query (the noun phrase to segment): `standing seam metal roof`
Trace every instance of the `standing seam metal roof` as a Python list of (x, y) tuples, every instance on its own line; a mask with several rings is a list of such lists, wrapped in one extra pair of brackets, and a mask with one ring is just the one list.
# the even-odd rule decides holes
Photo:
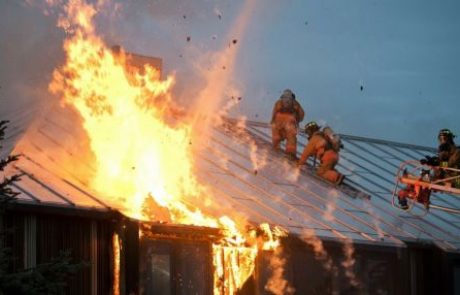
[[(366, 212), (363, 217), (380, 226), (381, 230), (390, 235), (397, 237), (402, 240), (409, 241), (419, 240), (430, 241), (447, 250), (458, 251), (460, 244), (460, 218), (458, 214), (431, 209), (429, 213), (424, 216), (416, 216), (393, 207), (390, 202), (395, 184), (395, 174), (401, 162), (408, 160), (419, 159), (425, 155), (436, 153), (436, 149), (426, 147), (341, 134), (341, 138), (345, 148), (341, 150), (338, 170), (347, 176), (345, 182), (365, 192), (371, 196), (369, 203), (360, 199), (361, 204), (356, 204), (356, 200), (351, 201), (362, 208), (353, 213), (363, 216), (362, 212)], [(268, 124), (257, 122), (246, 122), (246, 127), (249, 132), (263, 140), (269, 145), (271, 131)], [(434, 206), (438, 205), (460, 208), (460, 197), (437, 193), (432, 196), (432, 202)], [(303, 133), (298, 138), (298, 153), (300, 154), (307, 140)], [(389, 223), (392, 227), (386, 227)]]
[[(302, 235), (305, 230), (312, 230), (319, 238), (337, 240), (347, 238), (359, 243), (404, 247), (404, 242), (431, 242), (448, 251), (460, 251), (460, 216), (451, 213), (433, 210), (423, 217), (414, 216), (391, 206), (391, 197), (395, 179), (395, 173), (401, 161), (419, 158), (428, 153), (434, 153), (436, 149), (346, 135), (341, 135), (344, 146), (338, 168), (346, 176), (346, 183), (371, 196), (367, 199), (348, 194), (315, 176), (309, 168), (298, 170), (295, 165), (271, 148), (271, 132), (269, 124), (247, 121), (243, 124), (234, 120), (225, 120), (223, 124), (212, 128), (208, 143), (198, 153), (196, 161), (199, 180), (208, 186), (219, 203), (239, 212), (252, 222), (258, 223), (265, 222), (282, 226), (295, 235)], [(25, 141), (27, 153), (14, 165), (14, 169), (23, 175), (22, 180), (14, 186), (21, 192), (20, 202), (51, 206), (65, 206), (93, 210), (112, 210), (107, 204), (70, 170), (64, 171), (59, 159), (59, 155), (79, 157), (79, 144), (67, 144), (76, 140), (73, 117), (64, 112), (60, 116), (46, 116), (36, 127), (34, 136)], [(433, 203), (460, 207), (459, 199), (451, 196), (434, 194)], [(306, 141), (305, 136), (301, 133), (298, 137), (298, 154), (302, 151)], [(74, 169), (94, 170), (91, 166), (79, 166)], [(56, 174), (50, 167), (60, 167), (61, 174)]]

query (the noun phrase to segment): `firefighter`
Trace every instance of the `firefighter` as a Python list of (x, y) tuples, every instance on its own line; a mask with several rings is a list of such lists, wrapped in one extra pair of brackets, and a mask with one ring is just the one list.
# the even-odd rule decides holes
[(408, 185), (403, 189), (401, 189), (398, 193), (398, 201), (400, 206), (402, 210), (407, 210), (410, 208), (407, 201), (408, 198), (418, 202), (424, 205), (425, 209), (427, 210), (429, 209), (430, 201), (431, 190), (429, 188), (425, 188), (418, 186)]
[[(460, 148), (456, 146), (454, 141), (455, 135), (448, 129), (442, 129), (439, 131), (438, 138), (439, 143), (438, 150), (438, 159), (440, 167), (445, 167), (457, 169), (460, 169)], [(453, 171), (447, 171), (445, 175), (441, 175), (441, 177), (450, 177), (458, 175), (458, 173)], [(453, 180), (451, 184), (455, 187), (460, 188), (460, 179), (458, 178)]]
[[(441, 129), (438, 134), (438, 139), (439, 143), (437, 156), (432, 157), (427, 155), (425, 158), (420, 160), (421, 164), (437, 167), (436, 166), (448, 168), (460, 169), (460, 148), (456, 146), (453, 138), (456, 136), (448, 129)], [(448, 171), (443, 169), (435, 169), (434, 178), (437, 179), (441, 179), (446, 177), (455, 175), (452, 171)], [(460, 186), (459, 180), (456, 185)]]
[(304, 110), (295, 98), (295, 94), (287, 88), (276, 102), (273, 109), (271, 122), (272, 132), (272, 139), (273, 147), (276, 151), (280, 151), (280, 145), (281, 141), (286, 140), (286, 146), (285, 151), (289, 158), (293, 160), (297, 159), (296, 155), (297, 149), (297, 138), (298, 126), (304, 117)]
[[(438, 141), (439, 143), (437, 156), (427, 156), (419, 161), (424, 165), (428, 165), (433, 167), (433, 180), (441, 179), (458, 176), (458, 172), (441, 169), (436, 168), (439, 167), (460, 169), (460, 148), (456, 146), (454, 141), (455, 135), (448, 129), (441, 129), (438, 134)], [(431, 192), (429, 189), (423, 188), (418, 192), (414, 186), (409, 185), (398, 193), (398, 198), (399, 204), (402, 209), (407, 210), (409, 207), (407, 203), (407, 198), (415, 199), (417, 201), (424, 204), (426, 208), (428, 208), (429, 202), (429, 197)], [(460, 188), (460, 177), (452, 180), (449, 182), (443, 184), (457, 188)], [(421, 171), (427, 173), (426, 169)]]
[(308, 137), (308, 142), (298, 162), (299, 167), (305, 163), (309, 157), (314, 156), (321, 162), (316, 172), (319, 176), (335, 184), (341, 184), (345, 176), (334, 169), (339, 159), (339, 153), (333, 148), (331, 143), (327, 139), (316, 122), (312, 121), (305, 125), (305, 132)]
[(438, 135), (439, 146), (438, 149), (438, 155), (441, 167), (447, 167), (459, 169), (460, 159), (460, 148), (456, 146), (454, 141), (455, 135), (448, 129), (441, 129)]
[[(424, 205), (425, 209), (427, 210), (429, 209), (430, 201), (431, 189), (419, 186), (409, 185), (399, 191), (397, 195), (399, 204), (401, 209), (406, 210), (410, 208), (408, 204), (407, 199), (411, 199)], [(426, 176), (431, 172), (428, 170), (422, 170), (419, 180), (424, 181)]]

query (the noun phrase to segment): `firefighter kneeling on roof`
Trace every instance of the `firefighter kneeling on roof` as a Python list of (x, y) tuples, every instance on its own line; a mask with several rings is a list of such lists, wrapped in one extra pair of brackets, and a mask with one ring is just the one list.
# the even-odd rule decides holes
[(276, 102), (273, 109), (271, 124), (272, 128), (272, 140), (273, 146), (276, 151), (280, 151), (280, 145), (281, 141), (286, 140), (286, 153), (291, 160), (297, 159), (296, 155), (297, 149), (297, 140), (298, 124), (304, 119), (304, 111), (299, 103), (295, 99), (295, 94), (287, 88)]
[[(309, 157), (314, 156), (320, 161), (320, 165), (316, 171), (317, 175), (335, 184), (341, 184), (345, 176), (334, 169), (339, 159), (338, 152), (341, 146), (340, 143), (335, 144), (332, 140), (329, 139), (329, 133), (327, 137), (324, 132), (322, 132), (316, 122), (310, 122), (305, 125), (305, 132), (308, 137), (308, 143), (305, 148), (298, 163), (299, 167), (305, 163)], [(332, 129), (326, 127), (328, 131)]]

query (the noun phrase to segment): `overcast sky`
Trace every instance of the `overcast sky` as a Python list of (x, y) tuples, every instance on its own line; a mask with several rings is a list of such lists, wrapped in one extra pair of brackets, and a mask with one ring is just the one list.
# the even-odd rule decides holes
[[(313, 120), (330, 124), (337, 132), (361, 136), (432, 146), (436, 146), (436, 136), (439, 129), (448, 127), (460, 136), (460, 1), (398, 0), (320, 0), (257, 0), (251, 19), (245, 31), (239, 36), (229, 36), (242, 7), (243, 0), (132, 0), (119, 2), (118, 8), (103, 10), (98, 17), (98, 32), (109, 45), (118, 44), (130, 51), (163, 58), (164, 75), (175, 72), (177, 80), (174, 92), (180, 101), (185, 102), (201, 85), (197, 65), (204, 69), (212, 60), (208, 57), (236, 40), (238, 52), (232, 86), (242, 98), (241, 103), (232, 110), (232, 116), (246, 115), (250, 120), (269, 121), (273, 103), (285, 88), (293, 89), (306, 111), (306, 121)], [(40, 111), (47, 98), (46, 87), (54, 67), (63, 63), (62, 41), (65, 36), (55, 25), (55, 15), (44, 16), (39, 1), (28, 1), (31, 5), (19, 0), (0, 0), (0, 115), (5, 117), (18, 110)]]

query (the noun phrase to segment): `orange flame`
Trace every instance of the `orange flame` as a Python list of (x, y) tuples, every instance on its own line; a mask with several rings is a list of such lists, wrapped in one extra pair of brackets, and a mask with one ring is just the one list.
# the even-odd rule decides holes
[[(222, 244), (214, 246), (215, 280), (215, 294), (221, 294), (219, 281), (224, 281), (225, 294), (234, 294), (253, 272), (258, 248), (273, 249), (279, 246), (278, 238), (286, 233), (278, 228), (272, 229), (267, 225), (260, 226), (266, 237), (262, 244), (248, 242), (252, 233), (244, 237), (240, 230), (245, 224), (239, 224), (227, 216), (207, 216), (197, 207), (193, 205), (208, 199), (207, 188), (199, 183), (194, 174), (193, 156), (190, 143), (192, 139), (192, 123), (187, 124), (183, 118), (177, 116), (170, 92), (175, 77), (160, 80), (160, 71), (148, 66), (138, 69), (127, 68), (127, 57), (122, 50), (120, 54), (114, 54), (96, 34), (93, 21), (98, 8), (81, 0), (74, 0), (65, 5), (65, 14), (57, 24), (72, 36), (65, 41), (66, 64), (53, 72), (53, 79), (49, 86), (51, 92), (61, 95), (64, 105), (74, 107), (83, 119), (83, 126), (88, 136), (90, 148), (96, 159), (93, 175), (88, 175), (92, 189), (112, 205), (131, 217), (156, 221), (163, 219), (177, 223), (216, 227), (221, 228), (226, 236)], [(144, 204), (151, 202), (154, 213), (143, 210)], [(113, 248), (119, 245), (118, 236), (113, 236)]]
[(269, 238), (263, 243), (262, 249), (272, 251), (272, 255), (270, 257), (270, 262), (269, 262), (272, 273), (265, 286), (265, 289), (276, 295), (294, 294), (295, 290), (284, 277), (284, 268), (286, 260), (283, 256), (283, 249), (280, 243), (280, 238), (287, 236), (287, 232), (283, 229), (275, 226), (272, 230), (268, 224), (261, 224), (260, 228), (263, 232), (266, 238)]
[(114, 295), (119, 295), (120, 293), (120, 244), (119, 237), (117, 233), (113, 233), (115, 234), (112, 237), (112, 246), (114, 259), (113, 278), (113, 284), (112, 288), (113, 292)]
[(69, 19), (65, 20), (61, 19), (60, 24), (67, 24), (70, 18), (74, 23), (74, 36), (65, 41), (64, 48), (67, 55), (67, 64), (62, 68), (54, 72), (50, 90), (54, 93), (62, 94), (64, 103), (74, 106), (78, 110), (84, 121), (84, 127), (90, 139), (90, 147), (96, 158), (96, 172), (91, 181), (92, 187), (129, 215), (138, 218), (142, 218), (142, 204), (147, 196), (152, 196), (158, 205), (172, 209), (172, 219), (177, 222), (216, 226), (217, 222), (204, 217), (198, 209), (193, 211), (180, 201), (180, 197), (196, 197), (204, 193), (204, 189), (197, 182), (193, 174), (190, 150), (190, 127), (179, 123), (172, 127), (164, 122), (165, 111), (169, 110), (170, 98), (169, 91), (174, 81), (174, 77), (169, 77), (164, 81), (159, 81), (159, 73), (156, 69), (146, 66), (141, 75), (140, 70), (129, 76), (126, 71), (124, 54), (119, 57), (114, 55), (94, 33), (92, 22), (95, 10), (92, 6), (79, 1), (72, 1), (66, 7)]

